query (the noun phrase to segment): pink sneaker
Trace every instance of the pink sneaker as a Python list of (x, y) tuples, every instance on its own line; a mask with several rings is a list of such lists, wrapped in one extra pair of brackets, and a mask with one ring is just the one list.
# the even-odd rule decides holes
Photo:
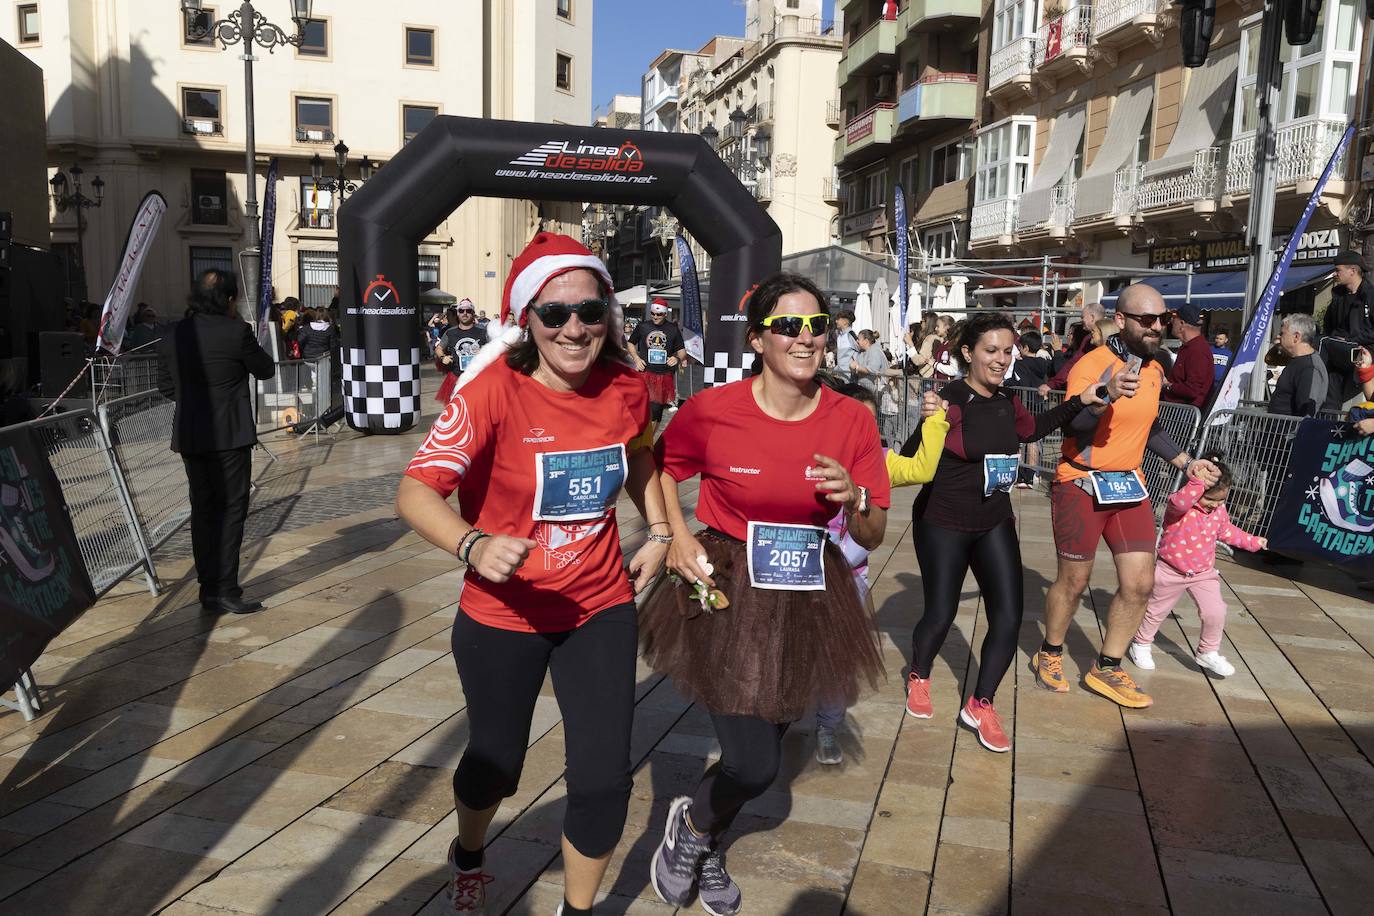
[(913, 672), (909, 674), (907, 685), (906, 713), (917, 718), (928, 719), (933, 716), (933, 706), (930, 693), (930, 682), (929, 678), (922, 679)]
[(999, 753), (1009, 752), (1010, 744), (991, 701), (970, 697), (960, 713), (960, 720), (967, 726), (976, 731), (980, 743), (988, 750)]

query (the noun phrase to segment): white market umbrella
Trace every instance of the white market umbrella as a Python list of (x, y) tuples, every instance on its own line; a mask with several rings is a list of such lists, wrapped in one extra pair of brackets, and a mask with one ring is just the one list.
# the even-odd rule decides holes
[[(966, 304), (966, 287), (969, 279), (964, 276), (953, 276), (951, 280), (951, 286), (945, 304), (946, 308), (952, 311), (956, 309), (960, 310), (964, 309)], [(957, 320), (964, 317), (961, 311), (955, 315)]]
[(942, 285), (937, 285), (934, 289), (931, 298), (930, 309), (938, 314), (944, 311), (947, 303), (948, 291), (946, 287)]
[(906, 329), (902, 323), (898, 293), (894, 293), (891, 298), (891, 303), (888, 312), (888, 339), (889, 349), (894, 360), (900, 360), (904, 357), (906, 352), (905, 333)]
[(910, 285), (909, 294), (907, 316), (907, 324), (918, 324), (922, 319), (922, 307), (921, 286), (913, 281)]
[(878, 331), (881, 335), (887, 333), (889, 325), (888, 317), (889, 289), (885, 277), (879, 277), (874, 284), (871, 299), (871, 317), (873, 330)]
[(868, 283), (861, 283), (856, 290), (855, 319), (853, 326), (853, 331), (873, 330), (873, 317), (870, 297), (871, 293)]

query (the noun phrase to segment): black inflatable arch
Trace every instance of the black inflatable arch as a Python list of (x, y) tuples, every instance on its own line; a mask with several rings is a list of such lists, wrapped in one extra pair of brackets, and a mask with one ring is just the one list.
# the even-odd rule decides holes
[(397, 433), (412, 427), (420, 417), (417, 245), (470, 196), (665, 206), (711, 255), (711, 308), (705, 331), (709, 381), (738, 377), (743, 373), (745, 322), (737, 307), (749, 286), (780, 269), (782, 240), (779, 228), (704, 140), (697, 135), (573, 127), (559, 125), (439, 116), (339, 208), (340, 286), (345, 417), (352, 428), (371, 433)]

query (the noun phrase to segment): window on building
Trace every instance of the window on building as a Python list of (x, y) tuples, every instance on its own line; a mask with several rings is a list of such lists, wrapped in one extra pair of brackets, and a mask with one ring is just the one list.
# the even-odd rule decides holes
[(301, 213), (299, 223), (300, 228), (323, 229), (333, 229), (333, 192), (329, 188), (319, 187), (312, 176), (301, 176)]
[(403, 105), (403, 144), (408, 142), (413, 138), (438, 115), (438, 108), (434, 106)]
[(303, 39), (298, 49), (299, 54), (305, 56), (327, 57), (329, 53), (328, 38), (328, 21), (321, 19), (312, 19), (307, 21), (301, 31)]
[(438, 288), (440, 272), (440, 255), (434, 255), (420, 254), (418, 258), (418, 292), (422, 294), (429, 290)]
[(199, 47), (215, 47), (215, 41), (210, 29), (212, 25), (216, 20), (216, 11), (214, 7), (204, 6), (193, 15), (188, 17), (178, 10), (183, 22), (183, 43), (188, 46)]
[(572, 75), (573, 61), (571, 57), (562, 53), (556, 53), (556, 66), (555, 81), (557, 89), (572, 92)]
[(208, 246), (191, 246), (190, 251), (190, 279), (192, 283), (206, 270), (213, 268), (228, 271), (234, 271), (235, 267), (232, 249), (228, 247)]
[(919, 192), (918, 176), (919, 172), (919, 156), (911, 156), (901, 162), (898, 172), (898, 181), (907, 197), (908, 207), (912, 206), (914, 196)]
[(995, 0), (992, 34), (992, 51), (996, 51), (1025, 35), (1034, 34), (1037, 24), (1034, 20), (1038, 7), (1036, 0)]
[(799, 9), (799, 4), (800, 0), (787, 0), (786, 5), (786, 9)]
[[(1295, 47), (1283, 42), (1280, 53), (1283, 66), (1280, 123), (1306, 118), (1348, 120), (1353, 109), (1362, 19), (1357, 13), (1356, 0), (1334, 0), (1323, 4), (1312, 39), (1306, 46)], [(1255, 131), (1258, 125), (1258, 106), (1255, 98), (1261, 22), (1258, 16), (1245, 22), (1242, 30), (1236, 108), (1233, 117), (1233, 132), (1239, 134)], [(1325, 27), (1333, 15), (1336, 28)]]
[(885, 168), (881, 168), (861, 178), (860, 193), (862, 206), (855, 209), (870, 209), (885, 205), (887, 196), (887, 173)]
[(927, 258), (938, 261), (948, 261), (959, 257), (959, 240), (957, 230), (951, 226), (946, 228), (927, 230), (922, 235), (922, 247)]
[(1150, 160), (1153, 113), (1153, 105), (1147, 112), (1134, 151), (1133, 165), (1142, 165)]
[(334, 141), (333, 126), (333, 106), (332, 99), (298, 96), (295, 101), (296, 137), (298, 142), (330, 142)]
[(572, 0), (557, 0), (556, 8), (558, 17), (567, 20), (572, 20)]
[(299, 256), (299, 297), (302, 308), (327, 308), (334, 295), (334, 290), (338, 285), (338, 260), (337, 251), (300, 251)]
[(975, 188), (975, 203), (997, 200), (1021, 193), (1029, 181), (1032, 161), (1034, 118), (1015, 117), (989, 127), (978, 135), (977, 142)]
[(182, 106), (183, 128), (184, 133), (218, 135), (224, 133), (221, 119), (222, 103), (221, 91), (216, 89), (198, 88), (182, 88)]
[(17, 31), (18, 41), (20, 45), (39, 43), (41, 36), (39, 10), (37, 3), (24, 3), (16, 7), (18, 27)]
[(973, 154), (973, 144), (970, 139), (965, 138), (934, 148), (930, 155), (930, 169), (927, 177), (930, 189), (967, 178), (971, 173)]
[(196, 224), (211, 225), (227, 225), (227, 177), (224, 171), (216, 170), (195, 169), (191, 170), (192, 222)]
[(406, 27), (405, 32), (405, 43), (406, 63), (410, 65), (427, 66), (435, 66), (435, 32), (431, 29)]

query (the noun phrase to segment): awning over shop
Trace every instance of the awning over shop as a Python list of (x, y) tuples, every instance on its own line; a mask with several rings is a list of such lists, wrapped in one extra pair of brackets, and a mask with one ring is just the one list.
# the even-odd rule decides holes
[[(1191, 299), (1204, 310), (1243, 310), (1246, 279), (1245, 271), (1216, 273), (1193, 274)], [(1170, 275), (1149, 277), (1141, 281), (1160, 292), (1169, 306), (1177, 306), (1188, 299), (1187, 276)], [(1321, 280), (1332, 272), (1332, 265), (1292, 266), (1286, 274), (1283, 291), (1288, 292)], [(1118, 296), (1118, 290), (1103, 297), (1102, 304), (1114, 310)]]

